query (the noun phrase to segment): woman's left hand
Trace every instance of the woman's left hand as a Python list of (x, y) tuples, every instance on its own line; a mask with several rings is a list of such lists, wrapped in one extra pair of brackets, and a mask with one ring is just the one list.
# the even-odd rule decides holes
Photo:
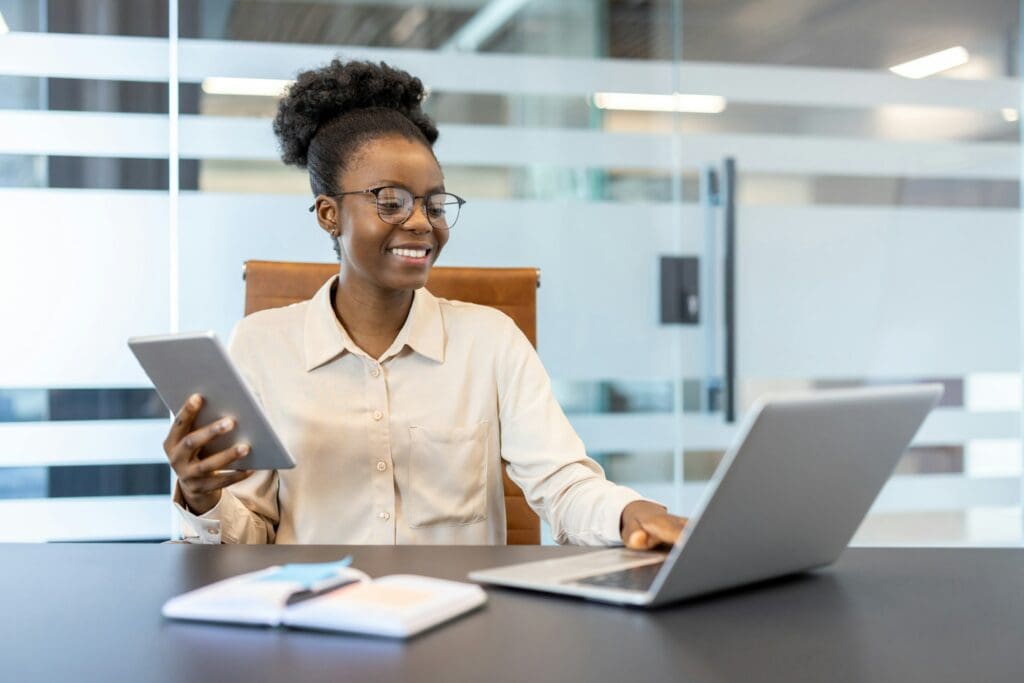
[(671, 545), (675, 543), (688, 520), (685, 518), (669, 514), (665, 507), (651, 502), (638, 500), (630, 503), (623, 509), (620, 521), (621, 538), (628, 548), (638, 550), (648, 550), (661, 545)]

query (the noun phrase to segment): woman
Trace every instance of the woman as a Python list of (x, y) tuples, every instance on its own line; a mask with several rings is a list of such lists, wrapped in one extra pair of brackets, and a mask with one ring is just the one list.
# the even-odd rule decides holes
[(368, 543), (505, 543), (505, 517), (500, 461), (561, 543), (611, 544), (624, 540), (630, 547), (645, 548), (675, 541), (685, 521), (630, 490), (610, 483), (585, 451), (551, 393), (550, 382), (532, 346), (508, 317), (492, 308), (435, 298), (424, 288), (430, 268), (442, 252), (463, 200), (445, 190), (443, 173), (431, 149), (438, 130), (419, 107), (425, 93), (419, 79), (384, 65), (335, 62), (300, 75), (280, 104), (274, 123), (284, 162), (308, 169), (318, 225), (329, 235), (341, 269), (310, 301), (252, 314), (236, 325), (229, 351), (298, 465), (289, 471), (225, 472), (221, 469), (248, 452), (244, 445), (199, 458), (204, 444), (235, 427), (229, 419), (193, 429), (202, 397), (191, 396), (175, 419), (163, 447), (178, 477), (175, 499), (187, 527), (203, 542), (363, 544)]

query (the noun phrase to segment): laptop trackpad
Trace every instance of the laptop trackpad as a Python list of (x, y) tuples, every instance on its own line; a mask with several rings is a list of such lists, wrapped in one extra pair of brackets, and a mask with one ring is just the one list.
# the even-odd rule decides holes
[(624, 569), (585, 577), (565, 582), (577, 585), (592, 586), (644, 592), (649, 590), (658, 574), (663, 567), (664, 561)]
[(514, 573), (516, 579), (528, 581), (538, 581), (560, 583), (571, 583), (587, 577), (649, 564), (662, 565), (668, 553), (660, 552), (648, 552), (618, 548), (595, 552), (550, 560), (517, 564), (497, 570), (502, 573)]

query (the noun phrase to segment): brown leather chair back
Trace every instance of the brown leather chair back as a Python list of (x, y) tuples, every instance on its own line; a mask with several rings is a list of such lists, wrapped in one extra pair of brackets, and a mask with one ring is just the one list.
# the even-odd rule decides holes
[[(437, 297), (486, 305), (500, 309), (512, 318), (532, 344), (536, 345), (536, 290), (539, 285), (539, 271), (534, 268), (483, 268), (433, 267), (426, 288)], [(326, 280), (338, 272), (338, 263), (312, 263), (247, 261), (243, 275), (245, 282), (245, 315), (264, 309), (284, 306), (311, 298)], [(528, 505), (522, 491), (509, 478), (505, 467), (502, 467), (507, 523), (507, 544), (535, 545), (540, 543), (540, 520)]]

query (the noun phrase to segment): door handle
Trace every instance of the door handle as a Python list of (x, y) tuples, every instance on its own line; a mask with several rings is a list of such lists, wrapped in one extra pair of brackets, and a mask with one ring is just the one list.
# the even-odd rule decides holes
[[(725, 422), (734, 423), (736, 419), (737, 396), (736, 317), (736, 252), (737, 230), (736, 205), (736, 162), (734, 157), (725, 157), (720, 171), (712, 166), (703, 168), (701, 201), (705, 205), (706, 215), (704, 261), (707, 265), (702, 287), (706, 311), (714, 311), (717, 288), (722, 287), (722, 336), (720, 349), (722, 361), (722, 378), (720, 384), (715, 376), (717, 368), (715, 349), (719, 344), (713, 312), (705, 316), (707, 331), (705, 339), (707, 357), (706, 361), (709, 383), (707, 388), (709, 409), (713, 411), (720, 398)], [(718, 264), (717, 251), (720, 239), (722, 251), (720, 285), (715, 273)], [(715, 214), (716, 209), (721, 209), (721, 221)]]

